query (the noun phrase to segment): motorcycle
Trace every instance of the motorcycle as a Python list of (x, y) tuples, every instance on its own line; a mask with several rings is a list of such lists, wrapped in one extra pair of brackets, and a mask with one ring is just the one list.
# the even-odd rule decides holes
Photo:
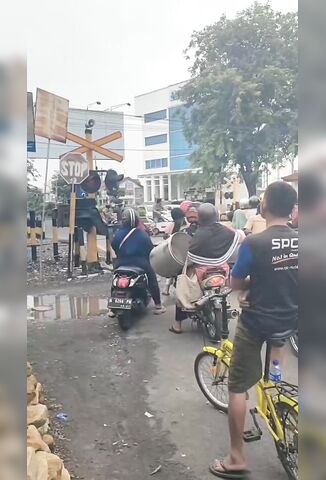
[(225, 315), (228, 319), (237, 318), (239, 314), (237, 310), (231, 308), (231, 307), (227, 300), (227, 296), (231, 293), (232, 290), (226, 286), (227, 278), (224, 271), (218, 270), (209, 270), (201, 283), (204, 294), (202, 298), (195, 303), (195, 309), (191, 311), (187, 311), (189, 318), (196, 322), (198, 326), (202, 328), (207, 337), (213, 342), (216, 343), (221, 340), (223, 319)]
[(114, 271), (111, 292), (111, 296), (108, 301), (108, 308), (117, 316), (120, 327), (124, 331), (130, 328), (135, 318), (139, 316), (144, 312), (150, 301), (151, 297), (148, 288), (148, 279), (144, 270), (140, 268), (131, 265), (119, 267)]

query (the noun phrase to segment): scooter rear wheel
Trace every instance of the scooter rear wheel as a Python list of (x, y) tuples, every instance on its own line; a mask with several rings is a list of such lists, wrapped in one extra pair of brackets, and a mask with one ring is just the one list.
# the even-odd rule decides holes
[(125, 312), (119, 315), (118, 316), (118, 322), (121, 329), (121, 330), (125, 331), (129, 330), (132, 324), (132, 316), (130, 312)]

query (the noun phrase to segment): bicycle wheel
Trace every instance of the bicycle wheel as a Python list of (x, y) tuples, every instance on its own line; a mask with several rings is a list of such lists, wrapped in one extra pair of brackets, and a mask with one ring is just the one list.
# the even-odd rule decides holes
[(196, 358), (194, 366), (194, 369), (197, 382), (202, 392), (212, 405), (218, 409), (226, 413), (228, 412), (229, 395), (228, 392), (228, 382), (229, 368), (227, 364), (213, 354), (205, 351), (202, 351)]
[[(286, 403), (280, 401), (275, 404), (276, 411), (283, 428), (284, 436), (284, 442), (279, 442), (275, 441), (275, 444), (278, 456), (290, 480), (298, 480), (299, 476), (298, 469), (298, 413)], [(271, 421), (272, 428), (274, 428), (274, 422)]]

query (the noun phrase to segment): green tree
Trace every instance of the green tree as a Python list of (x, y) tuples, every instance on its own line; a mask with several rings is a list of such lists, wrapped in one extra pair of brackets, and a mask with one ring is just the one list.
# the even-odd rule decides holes
[(28, 188), (27, 195), (27, 211), (34, 211), (38, 214), (42, 213), (43, 201), (43, 193), (41, 189), (35, 186), (30, 185)]
[(56, 201), (62, 203), (67, 204), (70, 198), (71, 186), (65, 182), (65, 181), (59, 173), (60, 172), (55, 172), (52, 177), (51, 180), (51, 191), (55, 196), (56, 194)]
[(215, 24), (208, 26), (201, 31), (194, 32), (186, 52), (187, 59), (192, 59), (191, 78), (175, 95), (187, 108), (188, 113), (183, 115), (185, 134), (188, 141), (197, 146), (196, 152), (192, 156), (194, 166), (199, 167), (208, 175), (215, 174), (219, 177), (233, 165), (238, 168), (247, 187), (249, 195), (256, 193), (256, 187), (262, 166), (280, 163), (286, 156), (296, 154), (297, 148), (297, 111), (296, 88), (298, 69), (297, 14), (275, 12), (267, 2), (263, 4), (255, 2), (251, 7), (241, 12), (233, 19), (227, 19), (224, 14)]
[(27, 190), (28, 192), (31, 188), (33, 191), (34, 187), (30, 184), (32, 180), (36, 180), (39, 176), (39, 174), (37, 170), (34, 165), (33, 161), (31, 159), (27, 158)]

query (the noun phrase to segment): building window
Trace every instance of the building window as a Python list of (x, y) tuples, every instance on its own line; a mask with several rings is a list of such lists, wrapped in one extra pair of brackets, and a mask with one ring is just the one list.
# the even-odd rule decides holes
[(158, 159), (148, 160), (145, 162), (145, 165), (146, 169), (154, 169), (164, 168), (168, 166), (168, 162), (167, 158), (162, 158)]
[(152, 196), (152, 184), (151, 179), (146, 181), (147, 196), (147, 200), (150, 202), (152, 202), (153, 201)]
[(168, 176), (163, 176), (163, 180), (164, 196), (164, 200), (169, 200), (169, 180)]
[(160, 178), (158, 177), (154, 177), (154, 189), (155, 189), (154, 193), (155, 199), (160, 198)]
[(170, 158), (170, 167), (171, 171), (192, 169), (191, 168), (191, 164), (190, 157), (189, 155), (182, 155), (174, 157), (174, 156)]
[(167, 111), (165, 110), (159, 110), (161, 111), (157, 111), (145, 114), (144, 117), (144, 123), (148, 123), (159, 120), (163, 120), (166, 119), (167, 113)]
[(160, 134), (162, 135), (158, 135), (147, 137), (145, 137), (145, 146), (148, 146), (160, 144), (167, 143), (167, 134)]

